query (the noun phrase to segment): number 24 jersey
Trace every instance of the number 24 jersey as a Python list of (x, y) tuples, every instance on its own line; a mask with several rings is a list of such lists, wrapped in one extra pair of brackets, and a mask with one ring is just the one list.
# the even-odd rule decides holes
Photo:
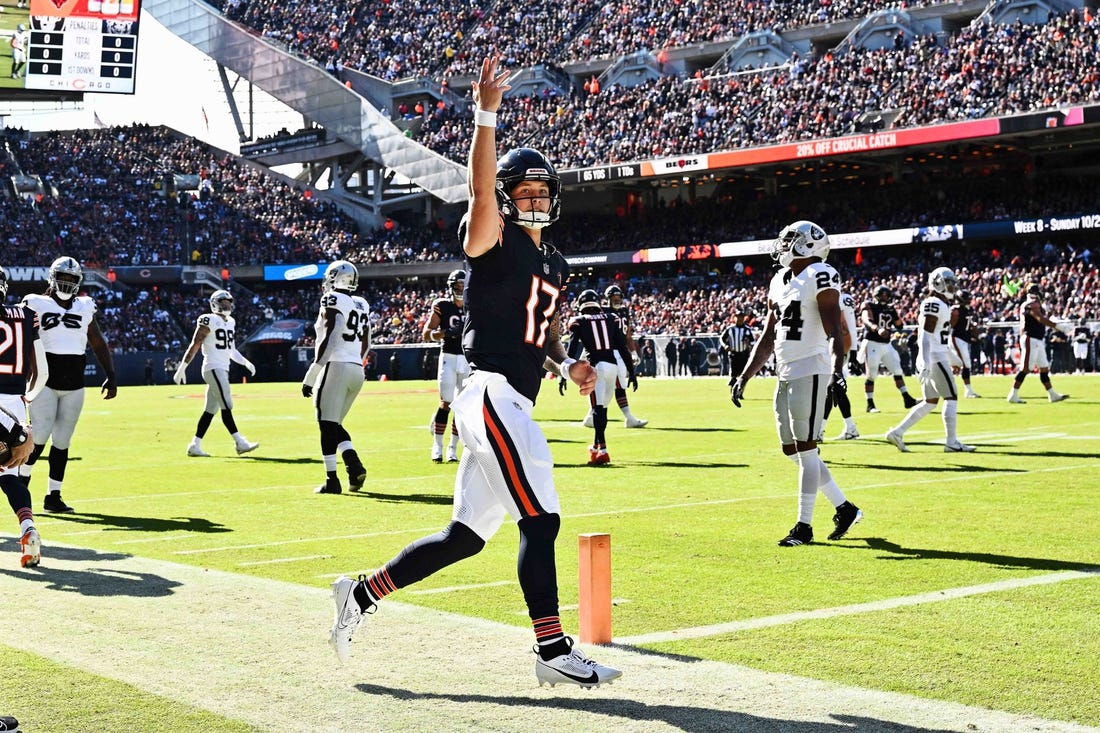
[(819, 293), (829, 290), (839, 290), (840, 278), (836, 270), (826, 263), (814, 261), (797, 275), (789, 268), (781, 269), (773, 278), (769, 287), (769, 298), (775, 321), (775, 352), (777, 376), (782, 380), (790, 380), (814, 374), (828, 374), (831, 370), (828, 340), (822, 321), (817, 299)]

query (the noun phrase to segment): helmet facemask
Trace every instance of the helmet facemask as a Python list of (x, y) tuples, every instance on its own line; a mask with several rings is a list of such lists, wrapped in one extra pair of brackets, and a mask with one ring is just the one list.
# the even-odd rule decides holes
[(211, 311), (217, 315), (226, 316), (230, 315), (233, 311), (234, 301), (233, 297), (228, 291), (220, 290), (212, 294), (210, 300)]
[(777, 260), (782, 267), (789, 267), (795, 259), (815, 257), (825, 260), (829, 254), (830, 244), (827, 234), (818, 226), (812, 222), (803, 220), (794, 223), (784, 228), (773, 243), (772, 252), (773, 259)]
[(76, 260), (70, 257), (60, 257), (51, 264), (48, 277), (48, 282), (54, 293), (60, 299), (66, 301), (71, 300), (78, 292), (83, 279), (82, 268)]

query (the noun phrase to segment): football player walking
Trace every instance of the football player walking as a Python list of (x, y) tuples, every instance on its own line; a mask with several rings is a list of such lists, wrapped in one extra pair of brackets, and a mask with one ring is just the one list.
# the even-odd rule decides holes
[(46, 294), (28, 294), (22, 303), (37, 314), (49, 375), (42, 393), (30, 405), (29, 412), (34, 431), (34, 451), (19, 472), (29, 482), (32, 469), (50, 439), (48, 492), (42, 506), (47, 513), (70, 513), (74, 510), (64, 502), (61, 495), (71, 440), (85, 400), (84, 375), (86, 360), (85, 354), (89, 345), (107, 377), (100, 388), (105, 400), (114, 399), (117, 394), (116, 376), (111, 352), (95, 318), (97, 307), (91, 297), (77, 295), (83, 280), (82, 266), (74, 258), (65, 256), (56, 259), (49, 268)]
[(862, 511), (846, 499), (817, 450), (817, 438), (822, 434), (822, 423), (828, 388), (843, 382), (843, 369), (846, 353), (842, 330), (839, 273), (825, 262), (831, 246), (827, 234), (817, 225), (808, 221), (798, 221), (784, 228), (773, 244), (773, 255), (781, 266), (768, 287), (768, 313), (761, 335), (744, 370), (731, 385), (731, 399), (738, 408), (749, 381), (774, 353), (778, 380), (774, 398), (775, 418), (783, 453), (799, 467), (799, 499), (796, 525), (777, 544), (788, 548), (813, 542), (812, 518), (817, 490), (823, 492), (835, 508), (833, 532), (827, 537), (831, 540), (841, 539), (862, 516)]
[(176, 384), (185, 384), (187, 367), (200, 349), (203, 355), (202, 378), (206, 384), (205, 405), (197, 425), (195, 434), (185, 454), (192, 457), (208, 457), (201, 444), (216, 412), (220, 411), (222, 422), (233, 439), (238, 455), (255, 450), (260, 444), (250, 442), (238, 431), (233, 414), (233, 399), (230, 391), (229, 372), (230, 360), (241, 364), (251, 375), (255, 375), (255, 367), (235, 346), (235, 321), (231, 315), (234, 304), (233, 296), (227, 290), (217, 290), (209, 297), (210, 312), (199, 316), (193, 337), (173, 376)]

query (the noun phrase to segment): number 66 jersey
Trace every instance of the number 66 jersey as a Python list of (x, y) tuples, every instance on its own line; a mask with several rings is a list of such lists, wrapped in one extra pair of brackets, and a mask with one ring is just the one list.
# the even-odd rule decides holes
[(836, 270), (825, 262), (812, 262), (796, 276), (790, 268), (781, 269), (771, 280), (768, 297), (775, 317), (775, 349), (777, 378), (787, 381), (815, 374), (829, 374), (832, 368), (829, 353), (828, 336), (824, 329), (817, 299), (819, 293), (828, 290), (839, 290), (840, 278)]

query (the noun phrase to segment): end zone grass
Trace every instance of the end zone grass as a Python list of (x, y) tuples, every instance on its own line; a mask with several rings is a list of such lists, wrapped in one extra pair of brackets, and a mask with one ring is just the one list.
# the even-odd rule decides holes
[[(905, 437), (914, 452), (902, 455), (880, 437), (905, 415), (890, 380), (879, 380), (876, 401), (883, 413), (867, 415), (853, 385), (855, 415), (863, 440), (825, 443), (822, 454), (840, 485), (867, 516), (844, 540), (827, 543), (832, 509), (819, 494), (813, 546), (785, 549), (774, 544), (796, 520), (796, 473), (777, 448), (770, 402), (773, 381), (753, 380), (743, 410), (732, 408), (723, 379), (646, 381), (630, 397), (635, 414), (651, 421), (644, 430), (626, 430), (614, 405), (608, 436), (611, 466), (586, 467), (591, 431), (578, 425), (588, 405), (572, 389), (563, 399), (548, 381), (535, 412), (554, 449), (563, 514), (558, 556), (563, 623), (576, 632), (576, 534), (597, 531), (612, 533), (616, 637), (631, 637), (859, 604), (884, 604), (880, 608), (674, 642), (647, 643), (653, 650), (1099, 726), (1100, 636), (1090, 632), (1100, 576), (894, 608), (886, 607), (890, 599), (1073, 571), (1100, 571), (1095, 550), (1100, 425), (1096, 420), (1100, 378), (1056, 376), (1055, 385), (1072, 399), (1049, 405), (1033, 377), (1024, 386), (1025, 406), (1005, 403), (1010, 377), (975, 378), (974, 386), (985, 399), (960, 401), (959, 438), (979, 447), (975, 454), (943, 454), (939, 413), (928, 416)], [(261, 449), (240, 458), (218, 420), (204, 442), (209, 460), (183, 456), (202, 406), (200, 386), (129, 387), (107, 403), (90, 390), (72, 448), (64, 495), (78, 514), (39, 517), (47, 567), (51, 541), (323, 587), (337, 574), (373, 570), (416, 537), (441, 529), (449, 520), (455, 466), (430, 463), (427, 425), (436, 406), (435, 386), (425, 381), (368, 384), (347, 423), (369, 471), (363, 494), (312, 495), (323, 474), (311, 408), (292, 384), (233, 385), (238, 426)], [(515, 574), (516, 530), (508, 523), (480, 555), (397, 594), (405, 602), (524, 627), (528, 624)], [(50, 704), (0, 690), (31, 716), (50, 721)], [(121, 705), (135, 715), (160, 710), (161, 699), (122, 694)], [(90, 701), (120, 697), (110, 684), (91, 678), (81, 690)], [(9, 680), (28, 659), (0, 647), (0, 666)], [(44, 462), (31, 482), (37, 508), (45, 481)], [(837, 417), (826, 434), (841, 432)]]

